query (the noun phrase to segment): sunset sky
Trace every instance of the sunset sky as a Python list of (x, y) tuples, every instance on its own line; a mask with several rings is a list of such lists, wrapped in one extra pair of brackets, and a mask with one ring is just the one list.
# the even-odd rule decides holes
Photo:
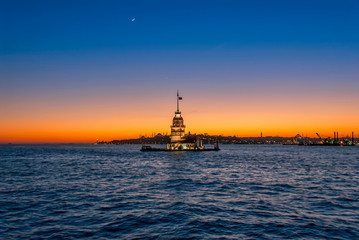
[(338, 130), (340, 138), (354, 132), (359, 135), (359, 0), (327, 1), (163, 1), (24, 1), (2, 0), (0, 7), (0, 143), (38, 143), (81, 142), (133, 138), (154, 133), (170, 133), (170, 125), (176, 109), (176, 90), (182, 95), (181, 109), (185, 124), (192, 133), (202, 133), (243, 136), (259, 136), (262, 130), (264, 136), (295, 136), (298, 132), (315, 138), (316, 131), (326, 138)]

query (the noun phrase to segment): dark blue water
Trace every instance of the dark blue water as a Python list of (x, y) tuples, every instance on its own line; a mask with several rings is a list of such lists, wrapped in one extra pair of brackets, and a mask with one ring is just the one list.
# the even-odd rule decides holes
[(140, 152), (138, 146), (48, 145), (2, 145), (0, 149), (0, 239), (7, 239), (74, 239), (78, 238), (127, 239), (143, 238), (148, 239), (294, 239), (359, 239), (359, 147), (322, 147), (288, 146), (222, 145), (220, 152), (189, 152), (181, 153), (159, 152)]

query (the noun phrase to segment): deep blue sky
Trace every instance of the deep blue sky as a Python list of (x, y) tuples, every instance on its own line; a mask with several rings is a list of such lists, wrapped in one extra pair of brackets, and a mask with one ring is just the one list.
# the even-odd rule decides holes
[[(338, 47), (359, 49), (359, 1), (207, 1), (16, 1), (1, 1), (1, 54), (28, 53), (51, 51), (117, 49), (142, 51), (146, 50), (167, 49), (194, 50), (209, 47), (224, 46), (228, 48), (255, 47), (269, 47), (310, 48), (323, 47), (334, 48)], [(133, 23), (130, 18), (137, 18)]]
[(177, 80), (193, 85), (219, 81), (233, 90), (232, 82), (251, 82), (276, 84), (279, 82), (312, 81), (347, 81), (351, 83), (357, 79), (359, 57), (359, 1), (181, 1), (1, 1), (0, 59), (2, 75), (5, 80), (2, 85), (6, 93), (10, 90), (31, 93), (31, 88), (48, 90), (82, 88), (84, 83), (98, 87), (96, 83), (101, 78), (102, 83), (126, 86), (140, 83), (145, 84), (150, 81), (155, 88), (179, 88)]
[(350, 83), (357, 81), (359, 57), (359, 1), (176, 1), (12, 1), (1, 1), (0, 61), (3, 78), (8, 79), (2, 89), (21, 90), (22, 86), (30, 85), (37, 89), (51, 90), (52, 86), (60, 81), (63, 88), (82, 87), (84, 82), (92, 84), (98, 82), (100, 77), (104, 83), (126, 85), (151, 81), (156, 88), (161, 88), (167, 84), (169, 88), (178, 88), (175, 82), (179, 80), (193, 84), (216, 82), (220, 79), (223, 84), (237, 82), (247, 83), (253, 81), (272, 83), (296, 81), (324, 81)]

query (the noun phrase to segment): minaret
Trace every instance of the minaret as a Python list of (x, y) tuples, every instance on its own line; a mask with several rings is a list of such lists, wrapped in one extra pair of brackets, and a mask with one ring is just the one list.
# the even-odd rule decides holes
[(183, 119), (179, 110), (179, 100), (182, 100), (182, 97), (179, 97), (179, 93), (177, 90), (177, 110), (173, 119), (173, 124), (169, 127), (171, 127), (171, 143), (173, 143), (180, 142), (182, 137), (184, 137), (185, 133), (185, 126), (183, 123)]

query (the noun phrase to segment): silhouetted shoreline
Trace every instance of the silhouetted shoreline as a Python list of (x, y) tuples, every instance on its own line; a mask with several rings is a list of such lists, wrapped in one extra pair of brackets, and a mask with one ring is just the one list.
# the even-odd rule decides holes
[[(213, 144), (217, 139), (220, 144), (276, 144), (293, 145), (297, 145), (302, 144), (306, 142), (310, 142), (316, 144), (322, 141), (318, 138), (303, 137), (298, 134), (293, 137), (270, 136), (260, 137), (243, 137), (215, 135), (200, 134), (195, 136), (201, 137), (203, 144)], [(117, 145), (128, 144), (166, 144), (170, 142), (170, 135), (163, 135), (159, 133), (153, 137), (147, 137), (143, 136), (139, 138), (135, 139), (116, 140), (108, 141), (98, 141), (97, 144), (113, 144)], [(344, 137), (343, 140), (351, 140), (350, 137)], [(355, 142), (358, 142), (358, 138), (354, 138)]]

